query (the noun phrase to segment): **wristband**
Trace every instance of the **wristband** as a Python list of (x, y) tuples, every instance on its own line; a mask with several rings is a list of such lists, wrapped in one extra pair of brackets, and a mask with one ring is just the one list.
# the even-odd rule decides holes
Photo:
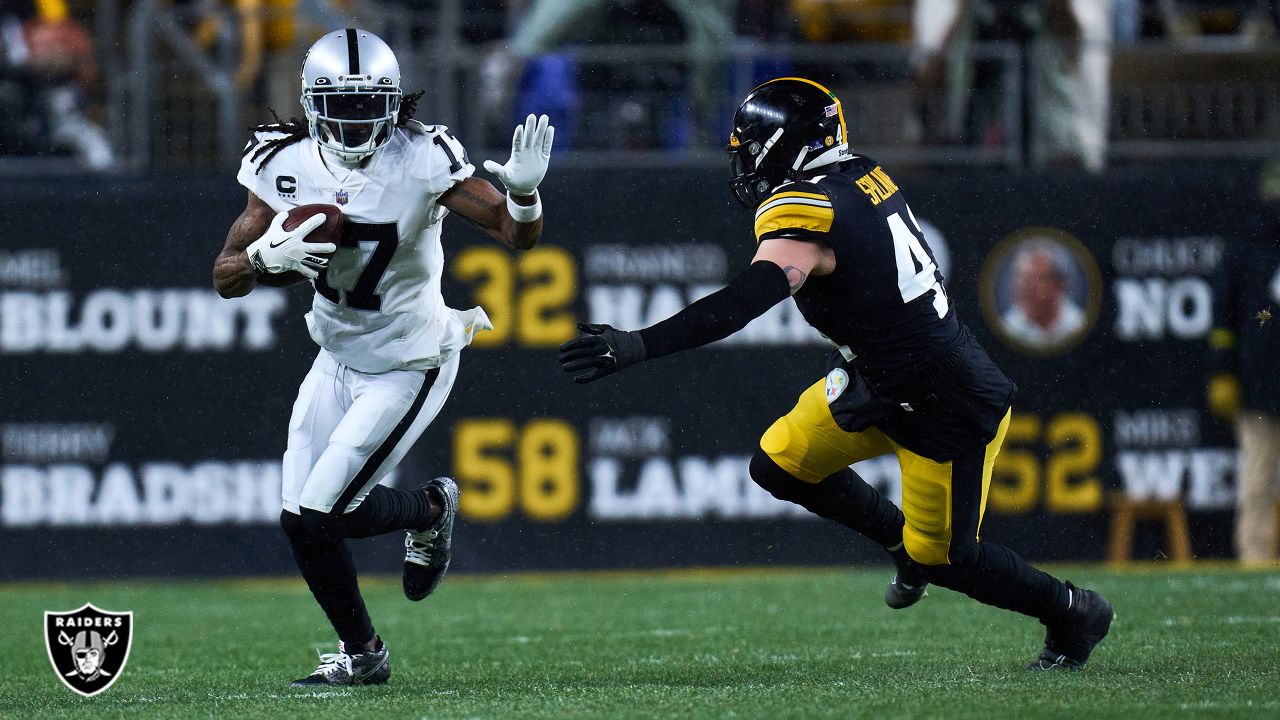
[(510, 192), (507, 193), (507, 200), (506, 202), (509, 215), (515, 220), (520, 223), (531, 223), (541, 217), (542, 211), (540, 196), (535, 189), (534, 193), (535, 199), (535, 203), (529, 206), (517, 204), (513, 199)]

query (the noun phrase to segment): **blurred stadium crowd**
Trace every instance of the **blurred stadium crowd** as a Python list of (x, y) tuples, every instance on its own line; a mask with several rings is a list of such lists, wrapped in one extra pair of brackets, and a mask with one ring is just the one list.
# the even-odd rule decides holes
[(406, 59), (406, 79), (426, 87), (432, 118), (460, 128), (474, 148), (498, 146), (511, 119), (531, 110), (552, 114), (561, 149), (668, 159), (708, 158), (719, 151), (733, 99), (768, 77), (796, 73), (826, 82), (846, 100), (856, 144), (902, 162), (1103, 167), (1116, 139), (1124, 157), (1171, 156), (1167, 141), (1196, 141), (1196, 152), (1219, 154), (1216, 143), (1280, 142), (1276, 62), (1280, 0), (597, 0), (407, 0), (379, 3), (356, 0), (3, 0), (0, 4), (0, 156), (65, 156), (91, 168), (224, 165), (236, 157), (246, 124), (263, 119), (269, 106), (286, 118), (296, 111), (301, 50), (324, 28), (357, 24), (385, 35)]

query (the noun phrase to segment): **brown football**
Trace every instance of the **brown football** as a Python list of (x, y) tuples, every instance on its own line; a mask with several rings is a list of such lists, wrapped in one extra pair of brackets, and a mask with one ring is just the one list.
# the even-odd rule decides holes
[[(326, 221), (310, 232), (306, 238), (307, 242), (331, 242), (336, 246), (340, 244), (344, 219), (340, 208), (334, 205), (322, 204), (308, 204), (295, 207), (290, 210), (283, 224), (284, 230), (293, 230), (307, 219), (319, 213), (326, 216)], [(258, 283), (275, 287), (284, 287), (305, 281), (306, 277), (295, 271), (289, 271), (283, 273), (258, 275)]]
[(344, 219), (341, 209), (335, 205), (317, 203), (297, 206), (289, 210), (287, 217), (283, 224), (284, 230), (292, 230), (296, 228), (306, 220), (318, 213), (326, 215), (325, 222), (310, 232), (305, 241), (318, 243), (329, 242), (336, 246), (340, 244)]

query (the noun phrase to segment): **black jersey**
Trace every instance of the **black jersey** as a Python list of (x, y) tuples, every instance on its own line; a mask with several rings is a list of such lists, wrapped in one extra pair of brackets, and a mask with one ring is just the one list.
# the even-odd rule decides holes
[(845, 346), (857, 356), (857, 365), (871, 381), (912, 371), (949, 350), (960, 334), (960, 326), (945, 291), (943, 276), (902, 192), (884, 170), (871, 159), (856, 157), (829, 174), (780, 186), (757, 210), (755, 229), (758, 242), (777, 237), (807, 238), (830, 247), (836, 256), (836, 271), (828, 276), (811, 276), (793, 297), (807, 321), (838, 346)]
[[(946, 293), (942, 273), (900, 188), (875, 161), (857, 156), (824, 175), (782, 185), (761, 204), (756, 214), (755, 231), (758, 243), (774, 238), (804, 239), (830, 247), (836, 257), (836, 269), (831, 275), (811, 276), (793, 297), (806, 320), (841, 349), (845, 364), (860, 376), (877, 402), (864, 406), (850, 406), (845, 417), (833, 405), (833, 413), (851, 431), (868, 424), (915, 427), (927, 416), (946, 417), (949, 432), (970, 425), (941, 449), (931, 440), (907, 436), (936, 437), (939, 432), (917, 433), (904, 430), (895, 439), (929, 456), (950, 455), (968, 445), (989, 440), (1008, 407), (1015, 388), (961, 324)], [(913, 415), (893, 420), (881, 416), (885, 408), (908, 407)]]

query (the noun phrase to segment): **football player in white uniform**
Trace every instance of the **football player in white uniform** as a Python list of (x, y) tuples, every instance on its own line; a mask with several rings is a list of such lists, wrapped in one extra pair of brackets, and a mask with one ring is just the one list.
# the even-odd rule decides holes
[[(328, 33), (311, 47), (303, 63), (301, 100), (307, 119), (259, 126), (247, 147), (237, 180), (248, 188), (248, 205), (231, 228), (213, 269), (214, 285), (223, 298), (243, 296), (259, 284), (278, 286), (309, 279), (316, 289), (307, 327), (321, 349), (301, 387), (293, 409), (283, 463), (283, 525), (302, 575), (339, 636), (339, 653), (322, 655), (317, 671), (294, 684), (343, 685), (384, 683), (390, 674), (387, 647), (373, 629), (345, 540), (407, 529), (404, 589), (411, 601), (430, 595), (447, 570), (458, 492), (453, 480), (438, 477), (414, 492), (379, 485), (438, 414), (456, 377), (460, 352), (475, 332), (492, 327), (481, 308), (459, 311), (445, 307), (440, 290), (442, 269), (441, 220), (453, 211), (511, 248), (531, 249), (541, 237), (542, 219), (537, 187), (547, 171), (554, 132), (545, 115), (516, 128), (511, 157), (503, 166), (488, 160), (484, 166), (506, 186), (506, 197), (487, 181), (475, 177), (464, 148), (445, 127), (425, 125), (412, 119), (419, 94), (403, 96), (398, 63), (391, 49), (371, 32), (349, 29)], [(339, 245), (304, 240), (324, 220), (324, 215), (311, 216), (290, 232), (282, 228), (289, 208), (312, 203), (339, 204), (345, 220)]]

